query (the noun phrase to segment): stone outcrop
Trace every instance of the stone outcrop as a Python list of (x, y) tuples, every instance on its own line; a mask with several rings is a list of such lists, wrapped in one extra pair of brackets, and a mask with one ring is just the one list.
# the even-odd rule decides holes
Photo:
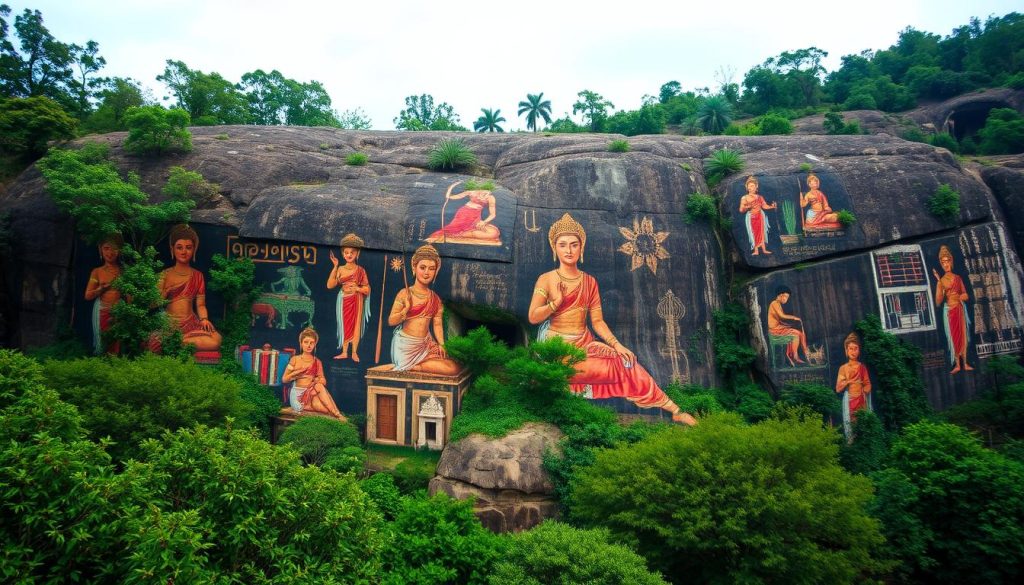
[(543, 466), (543, 457), (548, 450), (558, 453), (562, 433), (551, 424), (530, 423), (498, 440), (475, 434), (446, 446), (439, 461), (436, 473), (429, 486), (430, 494), (442, 492), (459, 499), (475, 497), (475, 513), (486, 527), (495, 532), (516, 532), (529, 529), (544, 520), (558, 516), (558, 506), (551, 481)]

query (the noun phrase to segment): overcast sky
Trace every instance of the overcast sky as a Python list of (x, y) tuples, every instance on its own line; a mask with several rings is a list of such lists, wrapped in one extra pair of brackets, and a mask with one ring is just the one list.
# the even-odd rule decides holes
[(236, 83), (246, 71), (276, 69), (291, 79), (323, 82), (338, 111), (362, 107), (377, 129), (391, 130), (407, 95), (427, 93), (452, 105), (468, 128), (484, 108), (500, 108), (506, 131), (525, 128), (525, 120), (516, 116), (517, 104), (529, 93), (543, 92), (556, 118), (569, 113), (580, 89), (596, 90), (620, 109), (637, 109), (646, 94), (656, 95), (662, 83), (677, 79), (685, 89), (717, 85), (717, 71), (730, 71), (738, 84), (748, 69), (783, 51), (815, 46), (830, 53), (825, 67), (833, 71), (842, 55), (890, 47), (907, 25), (944, 36), (973, 17), (1001, 16), (1022, 8), (1017, 2), (997, 0), (859, 0), (841, 3), (781, 0), (731, 1), (632, 0), (623, 2), (538, 0), (503, 2), (367, 0), (332, 1), (104, 0), (0, 0), (12, 6), (12, 18), (26, 8), (39, 9), (50, 32), (61, 42), (82, 44), (95, 39), (108, 63), (101, 75), (134, 77), (162, 98), (166, 89), (155, 80), (167, 59), (183, 60), (190, 68), (217, 72)]

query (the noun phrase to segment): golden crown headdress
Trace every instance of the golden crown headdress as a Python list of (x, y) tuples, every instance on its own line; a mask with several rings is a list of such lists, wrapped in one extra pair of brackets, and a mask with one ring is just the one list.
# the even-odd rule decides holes
[(340, 242), (340, 247), (345, 248), (345, 247), (352, 248), (360, 249), (364, 247), (365, 243), (363, 239), (353, 233), (344, 235)]
[(558, 237), (562, 235), (574, 235), (578, 237), (580, 241), (580, 258), (579, 263), (583, 262), (586, 239), (586, 233), (582, 225), (572, 218), (569, 213), (565, 213), (560, 219), (553, 224), (549, 230), (549, 243), (552, 250), (554, 260), (557, 260), (557, 254), (555, 248), (555, 243)]

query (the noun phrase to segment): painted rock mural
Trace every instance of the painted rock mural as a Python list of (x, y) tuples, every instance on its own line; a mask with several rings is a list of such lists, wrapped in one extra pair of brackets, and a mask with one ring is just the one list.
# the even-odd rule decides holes
[[(372, 440), (437, 445), (471, 380), (443, 350), (444, 340), (483, 323), (509, 344), (522, 344), (556, 335), (583, 349), (587, 356), (572, 381), (572, 390), (624, 412), (679, 420), (685, 417), (661, 389), (671, 382), (716, 384), (710, 332), (713, 313), (725, 296), (720, 275), (748, 271), (741, 293), (752, 318), (760, 368), (774, 387), (804, 379), (837, 387), (852, 419), (879, 388), (851, 328), (866, 315), (877, 315), (885, 328), (922, 348), (930, 402), (941, 408), (974, 396), (984, 384), (979, 367), (990, 356), (1021, 350), (1021, 269), (1017, 253), (1000, 203), (1020, 180), (1002, 175), (993, 189), (944, 151), (883, 135), (843, 137), (633, 137), (630, 153), (608, 153), (609, 136), (468, 135), (463, 138), (480, 160), (472, 174), (446, 174), (424, 170), (427, 151), (442, 137), (436, 133), (351, 132), (320, 128), (194, 128), (194, 152), (153, 160), (121, 154), (119, 133), (94, 138), (109, 143), (120, 168), (138, 173), (146, 191), (157, 194), (172, 164), (200, 171), (220, 189), (199, 204), (190, 229), (180, 228), (159, 247), (166, 267), (160, 285), (173, 320), (196, 347), (198, 361), (212, 361), (231, 351), (280, 392), (283, 407), (335, 416), (368, 414)], [(16, 250), (4, 258), (3, 320), (8, 345), (31, 346), (47, 342), (59, 324), (71, 321), (83, 338), (106, 352), (94, 334), (109, 325), (110, 283), (119, 269), (115, 241), (98, 248), (75, 243), (68, 220), (57, 213), (36, 170), (30, 169), (0, 198), (0, 208), (11, 213)], [(205, 286), (214, 253), (254, 260), (261, 294), (253, 308), (249, 343), (241, 348), (225, 348), (215, 327), (224, 306)], [(708, 192), (702, 162), (723, 147), (743, 153), (745, 168), (716, 187), (731, 228), (721, 238), (706, 224), (683, 221), (688, 195)], [(949, 228), (927, 212), (927, 200), (944, 183), (961, 193), (958, 227)], [(365, 167), (347, 166), (343, 159), (358, 150), (372, 161)]]

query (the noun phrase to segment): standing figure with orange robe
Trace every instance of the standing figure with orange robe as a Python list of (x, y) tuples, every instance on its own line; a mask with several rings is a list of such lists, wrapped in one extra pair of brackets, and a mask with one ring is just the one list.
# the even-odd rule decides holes
[[(637, 361), (635, 354), (615, 338), (603, 317), (599, 288), (594, 277), (581, 271), (576, 264), (583, 262), (586, 234), (582, 226), (567, 213), (549, 229), (549, 243), (559, 267), (541, 275), (537, 280), (529, 311), (529, 323), (540, 325), (537, 338), (541, 340), (556, 336), (586, 352), (586, 359), (575, 366), (577, 373), (570, 380), (571, 391), (589, 398), (599, 399), (622, 397), (642, 408), (659, 408), (671, 413), (673, 421), (692, 425), (697, 423), (691, 415), (684, 412), (668, 397), (651, 376)], [(604, 342), (598, 340), (587, 326), (588, 317), (593, 330)]]
[(758, 192), (759, 183), (754, 176), (749, 176), (744, 184), (748, 193), (740, 199), (739, 212), (745, 214), (745, 223), (749, 241), (753, 255), (759, 255), (759, 249), (765, 254), (772, 254), (766, 248), (766, 240), (770, 225), (764, 210), (777, 209), (777, 203), (769, 204)]
[(122, 298), (119, 290), (113, 287), (113, 281), (121, 275), (121, 266), (119, 261), (120, 251), (123, 245), (123, 238), (117, 233), (104, 239), (99, 246), (99, 251), (104, 264), (92, 270), (90, 274), (84, 296), (87, 301), (94, 301), (92, 315), (93, 343), (94, 352), (98, 355), (104, 352), (115, 354), (119, 353), (119, 344), (115, 342), (104, 348), (102, 341), (102, 333), (108, 330), (113, 323), (111, 308)]
[(807, 178), (808, 189), (807, 193), (800, 192), (800, 208), (807, 208), (805, 212), (804, 230), (834, 230), (841, 229), (842, 225), (838, 219), (838, 214), (833, 211), (826, 196), (820, 189), (820, 179), (812, 173)]
[(299, 334), (300, 355), (290, 359), (282, 377), (282, 382), (292, 384), (289, 393), (289, 404), (296, 413), (317, 413), (329, 415), (342, 421), (346, 420), (339, 410), (326, 388), (326, 380), (322, 363), (314, 354), (319, 337), (315, 330), (308, 327)]
[(392, 339), (391, 355), (395, 371), (406, 371), (448, 376), (456, 375), (463, 370), (461, 365), (449, 358), (444, 348), (443, 304), (439, 296), (431, 290), (430, 286), (434, 281), (442, 261), (437, 250), (432, 245), (423, 245), (415, 251), (411, 260), (415, 280), (413, 285), (402, 289), (396, 296), (388, 318), (388, 325), (395, 327)]
[[(468, 202), (457, 210), (451, 221), (438, 230), (429, 235), (424, 241), (435, 243), (442, 242), (461, 243), (483, 245), (500, 245), (500, 230), (492, 223), (496, 216), (496, 204), (494, 196), (490, 190), (473, 188), (452, 196), (452, 189), (463, 181), (459, 181), (449, 186), (445, 196), (446, 201), (468, 198)], [(488, 213), (487, 217), (483, 218), (483, 210), (486, 206)]]
[(969, 341), (970, 318), (965, 306), (969, 296), (962, 278), (952, 272), (954, 258), (949, 248), (944, 245), (939, 248), (938, 258), (944, 273), (941, 277), (935, 269), (931, 270), (936, 280), (935, 300), (936, 306), (944, 306), (942, 313), (943, 323), (951, 362), (954, 366), (950, 373), (954, 374), (963, 369), (969, 371), (975, 369), (967, 363), (967, 353)]
[(175, 264), (161, 273), (158, 282), (158, 288), (162, 297), (168, 301), (166, 311), (173, 325), (183, 332), (183, 343), (195, 345), (197, 351), (218, 351), (223, 339), (210, 321), (205, 301), (205, 279), (201, 272), (191, 267), (191, 263), (198, 248), (199, 243), (198, 234), (187, 224), (179, 224), (172, 228), (168, 237)]
[(360, 252), (364, 245), (364, 241), (356, 235), (351, 233), (344, 236), (341, 241), (341, 252), (346, 264), (340, 265), (332, 249), (330, 259), (333, 265), (326, 284), (328, 289), (340, 287), (337, 297), (336, 314), (339, 353), (333, 359), (346, 359), (351, 351), (351, 359), (356, 362), (360, 361), (357, 351), (364, 328), (370, 317), (370, 304), (365, 302), (371, 290), (365, 269), (357, 264)]
[(838, 373), (835, 389), (837, 393), (842, 393), (843, 407), (842, 406), (844, 434), (851, 440), (852, 423), (856, 421), (856, 412), (863, 409), (871, 411), (871, 394), (872, 387), (868, 371), (864, 364), (859, 361), (861, 346), (860, 341), (856, 333), (851, 333), (844, 339), (844, 347), (848, 362), (840, 366)]

